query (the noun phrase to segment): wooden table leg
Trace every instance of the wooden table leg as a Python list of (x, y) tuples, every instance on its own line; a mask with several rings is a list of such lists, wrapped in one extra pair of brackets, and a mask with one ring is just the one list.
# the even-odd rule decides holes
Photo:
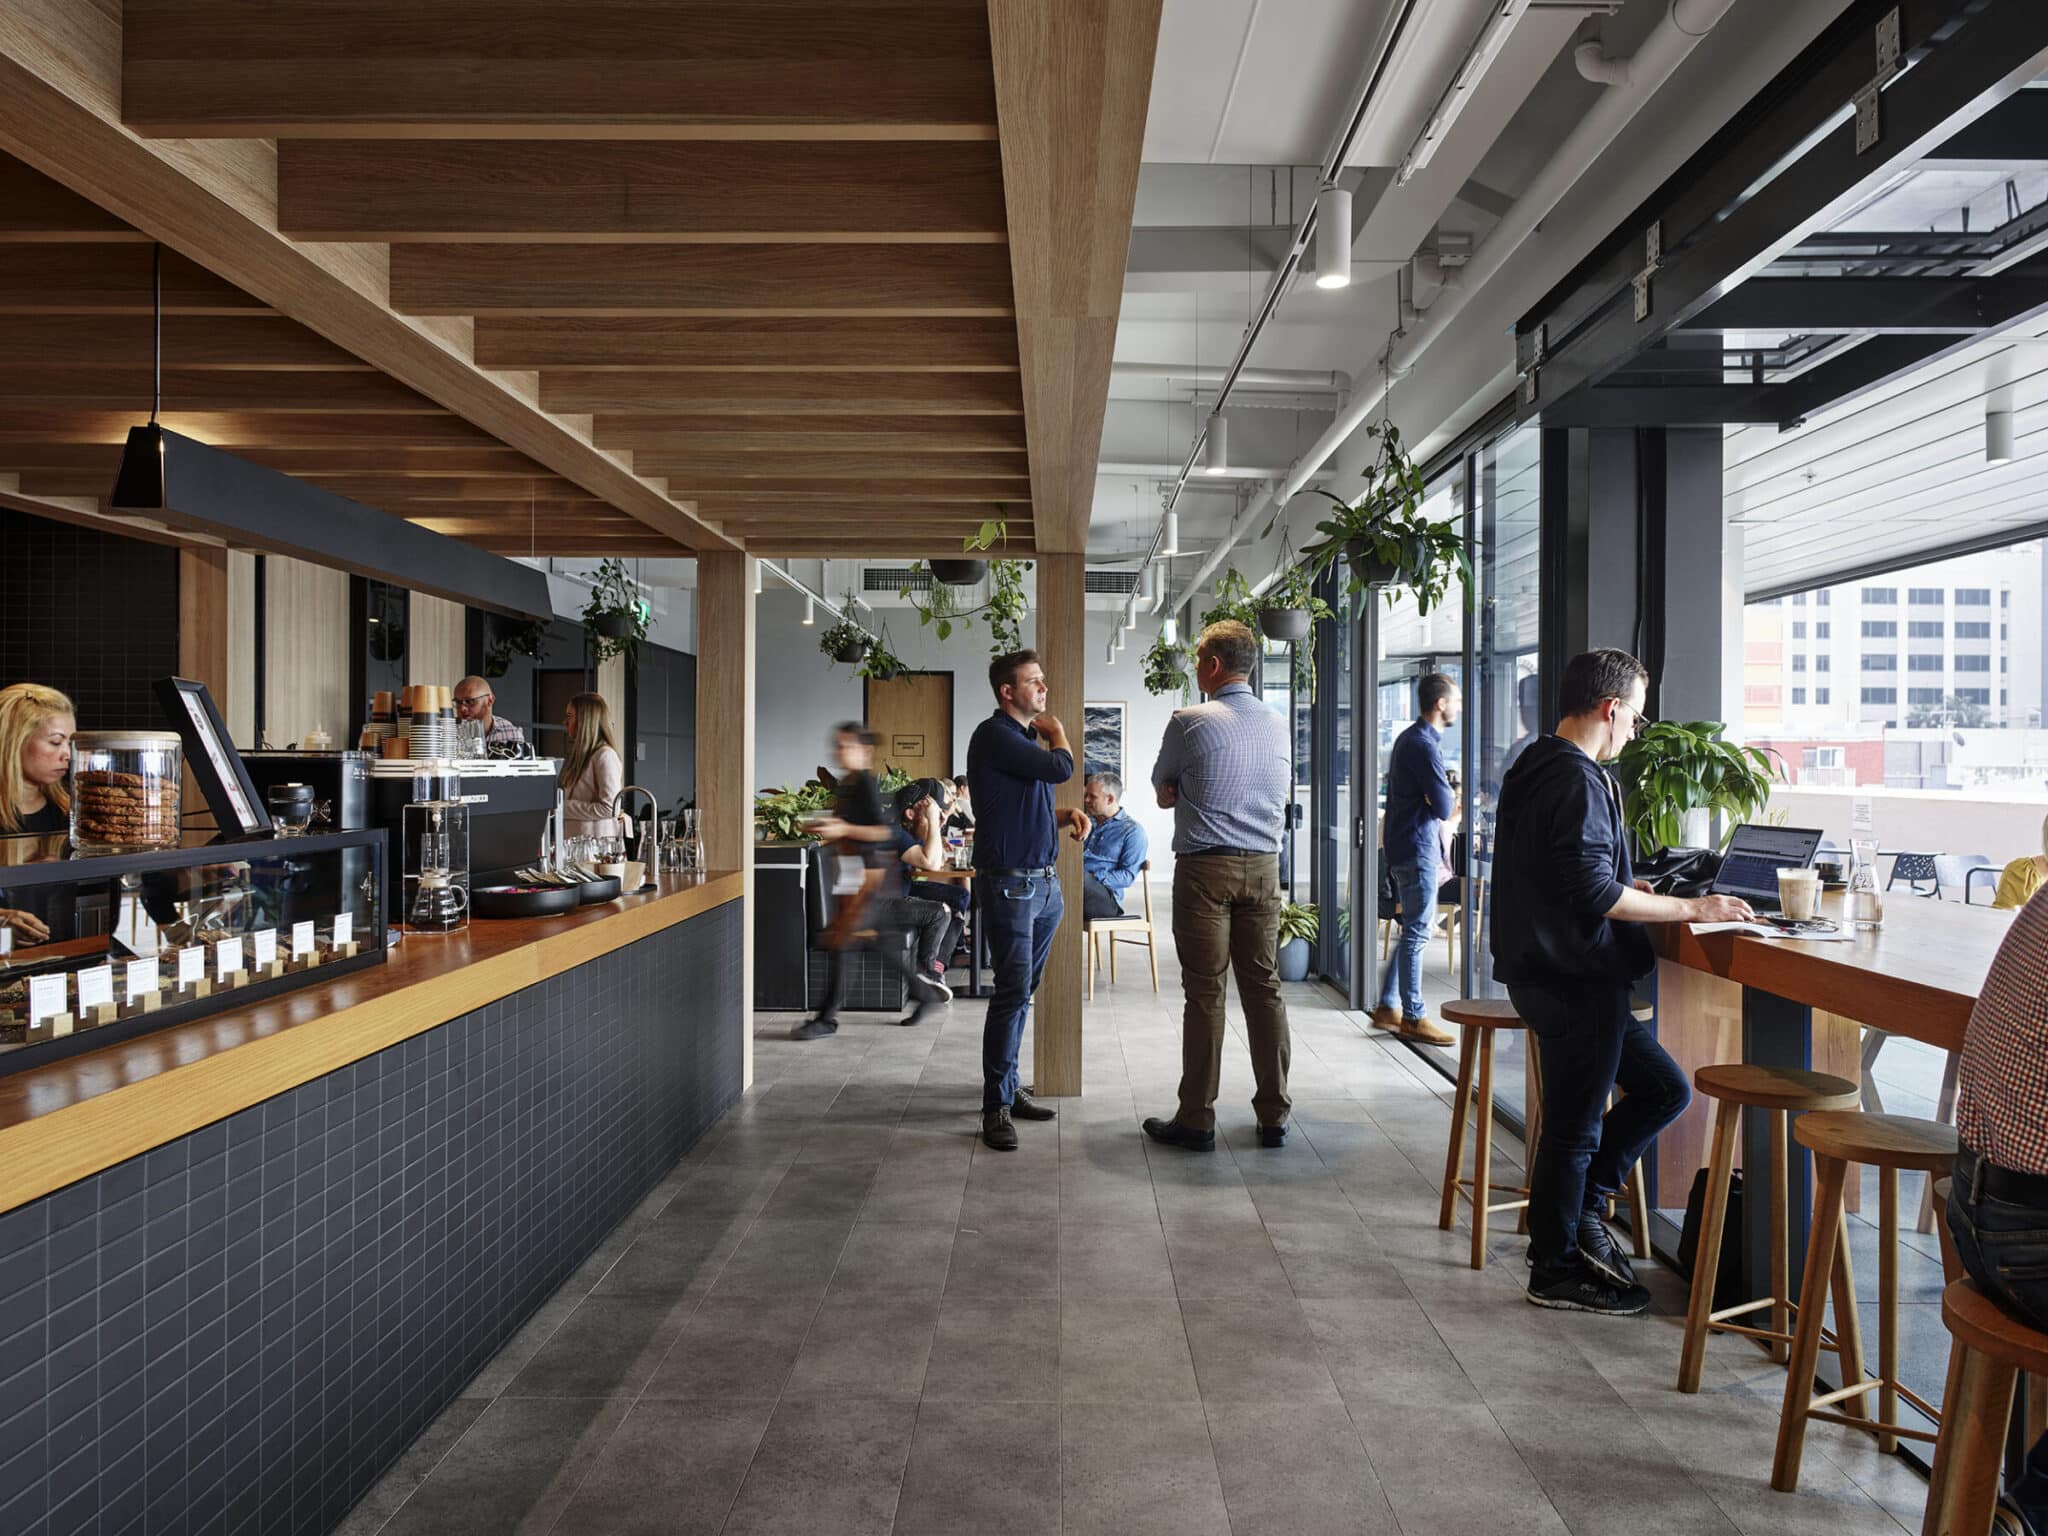
[[(1843, 1219), (1843, 1188), (1848, 1166), (1843, 1160), (1816, 1156), (1818, 1190), (1809, 1237), (1794, 1341), (1788, 1365), (1771, 1482), (1774, 1489), (1790, 1493), (1797, 1488), (1827, 1297), (1832, 1277), (1838, 1272), (1834, 1261)], [(1845, 1350), (1844, 1370), (1850, 1369)], [(1843, 1324), (1838, 1318), (1838, 1338)]]

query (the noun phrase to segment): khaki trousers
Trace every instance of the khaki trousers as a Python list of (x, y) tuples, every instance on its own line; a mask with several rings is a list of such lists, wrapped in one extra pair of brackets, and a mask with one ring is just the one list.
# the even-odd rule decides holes
[(1192, 1129), (1213, 1130), (1225, 1031), (1224, 988), (1227, 971), (1235, 974), (1255, 1081), (1254, 1108), (1260, 1125), (1284, 1124), (1290, 1107), (1286, 1083), (1291, 1053), (1287, 1015), (1277, 979), (1277, 924), (1281, 906), (1277, 855), (1214, 854), (1179, 858), (1174, 875), (1172, 925), (1184, 988), (1183, 1065), (1176, 1122)]

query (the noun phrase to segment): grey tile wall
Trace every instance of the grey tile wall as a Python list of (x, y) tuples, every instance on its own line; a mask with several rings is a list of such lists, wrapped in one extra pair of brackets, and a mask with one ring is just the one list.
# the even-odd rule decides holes
[(320, 1532), (328, 1528), (734, 1099), (741, 1089), (740, 904), (732, 902), (0, 1217), (0, 1531), (10, 1536)]

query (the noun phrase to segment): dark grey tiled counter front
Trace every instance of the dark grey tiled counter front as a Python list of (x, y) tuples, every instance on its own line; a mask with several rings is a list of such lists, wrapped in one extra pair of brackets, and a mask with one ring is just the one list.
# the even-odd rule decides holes
[(740, 1093), (742, 1072), (741, 903), (729, 902), (0, 1217), (0, 1532), (15, 1536), (84, 1532), (320, 1532), (332, 1527), (385, 1467)]

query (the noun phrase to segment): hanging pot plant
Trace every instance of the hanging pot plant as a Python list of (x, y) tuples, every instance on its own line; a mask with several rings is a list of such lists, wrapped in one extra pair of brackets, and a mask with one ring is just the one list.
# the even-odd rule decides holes
[[(962, 558), (931, 561), (929, 567), (933, 580), (945, 586), (963, 587), (977, 584), (989, 572), (990, 562), (982, 559)], [(997, 516), (985, 520), (974, 534), (962, 540), (963, 555), (971, 555), (977, 551), (988, 551), (1007, 540), (1006, 509), (1000, 502), (996, 507)], [(1005, 563), (997, 560), (995, 565), (999, 568)]]
[(1316, 679), (1313, 637), (1314, 624), (1334, 617), (1329, 605), (1314, 592), (1315, 575), (1306, 563), (1291, 562), (1283, 544), (1281, 576), (1260, 602), (1259, 625), (1268, 638), (1292, 643), (1295, 689), (1313, 699)]
[(582, 615), (588, 641), (595, 660), (601, 663), (618, 655), (632, 655), (647, 635), (647, 611), (639, 585), (627, 572), (621, 560), (605, 559), (600, 565)]
[(933, 581), (949, 587), (962, 587), (971, 586), (981, 581), (987, 573), (988, 565), (987, 561), (967, 559), (934, 559), (928, 565)]
[[(946, 561), (914, 562), (911, 567), (912, 577), (929, 571), (934, 583), (921, 594), (913, 585), (908, 594), (922, 625), (930, 626), (941, 641), (948, 639), (955, 628), (969, 629), (973, 615), (983, 614), (989, 627), (992, 656), (1022, 649), (1022, 622), (1027, 609), (1023, 575), (1032, 569), (1032, 562), (998, 557), (990, 561)], [(988, 600), (977, 608), (962, 608), (953, 583), (941, 574), (942, 568), (968, 565), (985, 568), (991, 579)], [(962, 542), (965, 550), (988, 549), (1007, 540), (1006, 522), (998, 518), (985, 521), (977, 532)]]
[(1259, 617), (1259, 606), (1246, 580), (1234, 567), (1227, 568), (1215, 587), (1216, 601), (1199, 617), (1203, 628), (1219, 622), (1236, 621), (1256, 630)]
[(1167, 641), (1162, 634), (1147, 651), (1142, 660), (1144, 685), (1149, 693), (1158, 696), (1173, 694), (1185, 695), (1190, 683), (1193, 666), (1193, 653), (1191, 647)]
[(905, 670), (904, 662), (892, 651), (886, 620), (884, 620), (878, 635), (871, 637), (868, 652), (858, 669), (858, 676), (880, 682), (891, 682)]
[(1320, 490), (1337, 508), (1336, 513), (1316, 526), (1323, 538), (1307, 550), (1312, 578), (1343, 558), (1350, 574), (1345, 593), (1354, 596), (1373, 589), (1386, 591), (1389, 602), (1397, 589), (1413, 592), (1419, 613), (1426, 615), (1445, 596), (1454, 575), (1460, 579), (1469, 605), (1471, 594), (1470, 566), (1456, 518), (1433, 522), (1421, 514), (1425, 491), (1422, 473), (1402, 448), (1398, 429), (1384, 420), (1366, 428), (1380, 443), (1380, 454), (1367, 472), (1365, 491), (1351, 504)]
[(1259, 629), (1267, 639), (1285, 643), (1299, 642), (1309, 634), (1312, 622), (1309, 610), (1304, 607), (1268, 608), (1259, 610)]
[(819, 638), (819, 648), (823, 653), (842, 664), (857, 665), (866, 658), (874, 642), (864, 629), (850, 620), (842, 620), (829, 628)]

